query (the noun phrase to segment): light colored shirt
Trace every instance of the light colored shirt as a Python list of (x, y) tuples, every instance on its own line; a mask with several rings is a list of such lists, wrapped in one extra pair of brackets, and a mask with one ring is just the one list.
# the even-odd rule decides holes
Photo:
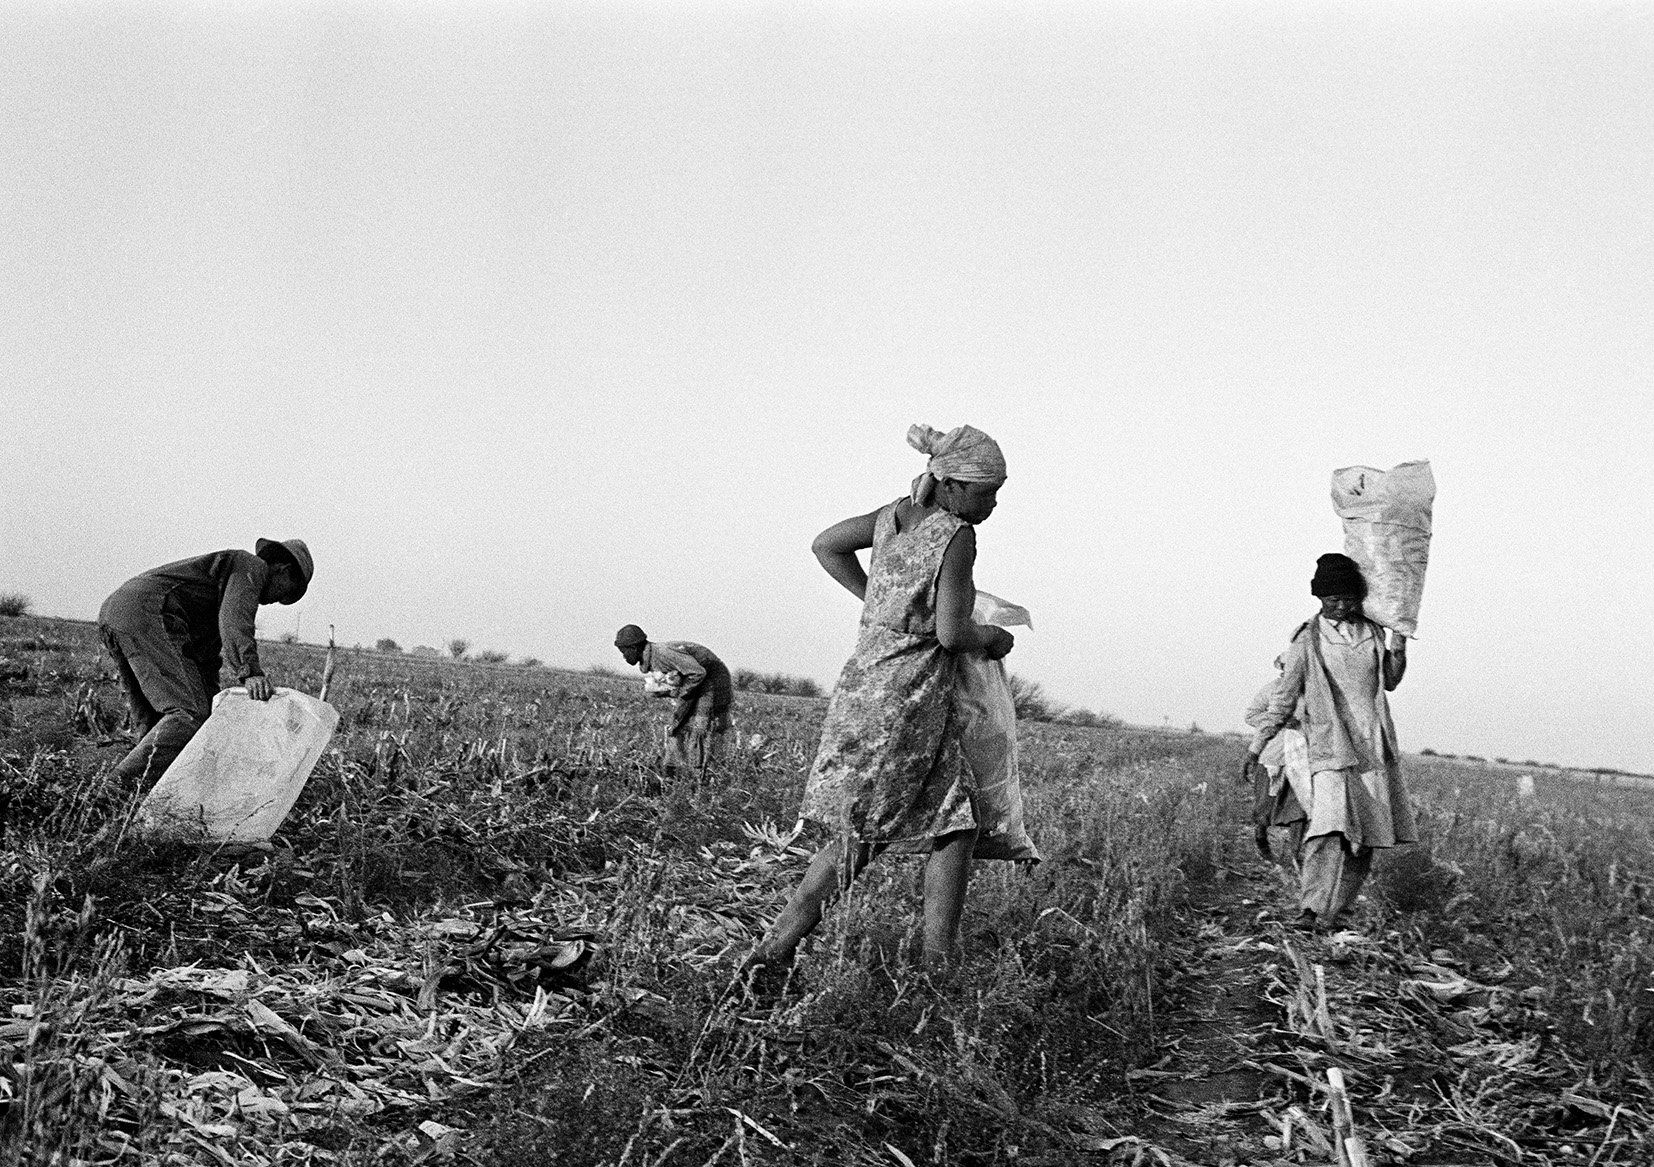
[(1382, 681), (1384, 644), (1380, 628), (1365, 618), (1339, 624), (1319, 615), (1298, 627), (1284, 656), (1284, 668), (1265, 713), (1252, 723), (1257, 729), (1250, 749), (1257, 754), (1296, 715), (1303, 725), (1312, 771), (1370, 767), (1398, 757)]
[[(1244, 723), (1256, 729), (1267, 720), (1268, 710), (1281, 682), (1279, 674), (1276, 679), (1261, 687), (1248, 703), (1243, 717)], [(1259, 757), (1260, 763), (1273, 773), (1285, 763), (1285, 735), (1278, 732), (1265, 747)], [(1290, 728), (1296, 728), (1301, 714), (1301, 700), (1294, 709), (1293, 716), (1286, 725)]]

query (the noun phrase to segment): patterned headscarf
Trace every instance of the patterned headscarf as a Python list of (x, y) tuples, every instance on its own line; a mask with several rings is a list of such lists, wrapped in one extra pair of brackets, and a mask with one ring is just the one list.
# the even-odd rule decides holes
[(907, 441), (910, 446), (930, 456), (926, 471), (913, 481), (911, 498), (918, 505), (928, 504), (938, 482), (950, 480), (1001, 484), (1007, 477), (1006, 463), (999, 445), (987, 434), (969, 425), (963, 425), (944, 433), (925, 425), (915, 424), (908, 430)]

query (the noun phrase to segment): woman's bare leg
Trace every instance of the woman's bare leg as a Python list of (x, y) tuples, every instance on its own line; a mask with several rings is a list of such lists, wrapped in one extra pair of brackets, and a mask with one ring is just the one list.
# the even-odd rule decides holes
[[(755, 961), (763, 963), (782, 962), (790, 959), (803, 939), (819, 924), (824, 910), (866, 866), (877, 852), (867, 844), (847, 844), (842, 840), (833, 840), (818, 850), (785, 908), (754, 954)], [(847, 866), (843, 861), (848, 853), (849, 862)]]
[(925, 867), (923, 942), (926, 962), (934, 966), (945, 965), (954, 958), (977, 834), (974, 830), (955, 832), (937, 838)]

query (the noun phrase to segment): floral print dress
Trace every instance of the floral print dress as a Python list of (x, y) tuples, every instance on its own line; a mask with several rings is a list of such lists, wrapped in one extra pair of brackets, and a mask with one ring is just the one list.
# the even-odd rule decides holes
[(939, 573), (945, 551), (965, 521), (947, 511), (936, 510), (906, 531), (897, 531), (894, 502), (877, 514), (867, 590), (856, 647), (832, 694), (816, 757), (807, 783), (801, 815), (864, 843), (928, 845), (937, 836), (978, 826), (971, 802), (973, 779), (962, 749), (954, 705), (957, 660), (936, 638), (936, 607)]

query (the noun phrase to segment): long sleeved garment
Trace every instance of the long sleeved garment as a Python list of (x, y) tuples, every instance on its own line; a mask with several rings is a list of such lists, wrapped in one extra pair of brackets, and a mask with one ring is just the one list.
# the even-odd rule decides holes
[(254, 621), (270, 567), (249, 551), (226, 550), (166, 565), (130, 579), (106, 600), (99, 612), (100, 631), (126, 691), (139, 743), (117, 767), (116, 775), (130, 781), (161, 775), (210, 714), (224, 653), (239, 681), (262, 674), (254, 634)]
[(99, 614), (99, 623), (118, 629), (155, 625), (164, 613), (180, 623), (187, 636), (179, 648), (184, 657), (217, 672), (224, 657), (238, 682), (262, 673), (255, 638), (255, 621), (260, 599), (270, 571), (269, 565), (252, 552), (228, 549), (167, 564), (130, 579), (106, 600)]
[(639, 667), (643, 673), (672, 675), (677, 678), (669, 693), (676, 698), (673, 721), (676, 730), (668, 730), (663, 763), (670, 768), (703, 769), (721, 753), (723, 737), (730, 727), (734, 688), (729, 669), (714, 652), (697, 643), (676, 641), (660, 643), (652, 641), (645, 645)]
[[(1267, 721), (1270, 706), (1283, 679), (1278, 675), (1275, 680), (1261, 687), (1250, 700), (1242, 717), (1245, 724), (1256, 729)], [(1284, 764), (1284, 729), (1298, 729), (1301, 701), (1294, 708), (1293, 714), (1286, 722), (1282, 733), (1277, 733), (1265, 747), (1260, 757), (1260, 763), (1273, 772)]]
[[(1280, 826), (1302, 823), (1307, 817), (1301, 806), (1310, 798), (1311, 784), (1306, 745), (1300, 726), (1303, 702), (1299, 699), (1290, 718), (1270, 740), (1259, 755), (1259, 762), (1268, 776), (1268, 788), (1260, 788), (1259, 797), (1268, 797), (1270, 823)], [(1275, 680), (1261, 687), (1248, 703), (1243, 716), (1244, 723), (1257, 729), (1268, 721), (1268, 712), (1283, 680), (1280, 675)]]
[(1400, 755), (1383, 685), (1384, 653), (1382, 630), (1365, 618), (1339, 623), (1318, 615), (1298, 628), (1285, 655), (1283, 674), (1264, 714), (1259, 719), (1251, 750), (1256, 754), (1285, 727), (1299, 704), (1311, 785), (1308, 798), (1299, 797), (1307, 816), (1300, 892), (1301, 904), (1319, 918), (1334, 919), (1352, 905), (1371, 866), (1371, 849), (1413, 842), (1418, 838), (1413, 813), (1400, 768)]

